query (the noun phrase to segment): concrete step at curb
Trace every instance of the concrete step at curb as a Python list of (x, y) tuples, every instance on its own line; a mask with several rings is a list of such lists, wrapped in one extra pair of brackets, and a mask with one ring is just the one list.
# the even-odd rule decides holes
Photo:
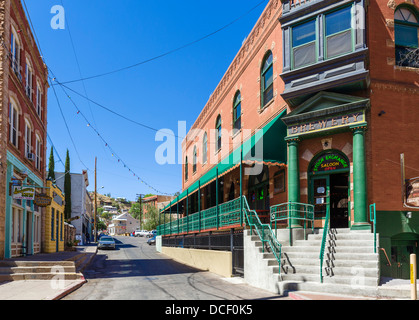
[(72, 261), (0, 261), (0, 267), (35, 267), (39, 266), (44, 267), (49, 267), (58, 266), (69, 267), (74, 266), (74, 262)]
[[(377, 260), (333, 260), (333, 267), (348, 267), (352, 268), (353, 267), (374, 268), (378, 268), (379, 264)], [(288, 259), (283, 257), (281, 260), (283, 263), (285, 259), (285, 265), (300, 266), (313, 266), (320, 267), (320, 259), (316, 259), (300, 258), (293, 258), (292, 261), (288, 262)], [(326, 265), (326, 261), (324, 261), (324, 265)]]
[[(326, 283), (348, 285), (356, 285), (360, 283), (361, 279), (349, 276), (346, 277), (342, 276), (338, 276), (328, 277), (324, 271), (323, 273), (323, 283), (326, 284)], [(320, 283), (320, 274), (289, 274), (291, 273), (286, 274), (282, 273), (282, 277), (283, 281), (295, 281), (312, 282), (316, 282), (316, 281)], [(378, 286), (378, 281), (376, 277), (367, 277), (363, 276), (362, 279), (362, 286)]]
[(72, 266), (34, 266), (26, 267), (28, 266), (22, 267), (23, 266), (15, 267), (0, 267), (0, 275), (27, 273), (48, 273), (55, 272), (58, 268), (66, 273), (75, 273), (76, 269), (74, 265)]
[[(358, 276), (373, 277), (378, 278), (379, 271), (378, 268), (367, 268), (359, 266), (359, 267), (356, 266), (352, 267), (336, 267), (332, 268), (332, 272), (334, 276), (349, 276), (353, 275), (353, 277)], [(320, 274), (320, 266), (297, 265), (293, 265), (288, 267), (289, 273), (293, 273), (304, 274)], [(324, 275), (326, 275), (326, 270), (325, 272), (326, 264), (322, 266)]]
[(378, 290), (376, 286), (354, 286), (350, 285), (329, 283), (311, 282), (305, 282), (285, 281), (279, 284), (281, 292), (288, 291), (303, 291), (321, 293), (337, 294), (346, 295), (372, 297), (378, 297)]
[(17, 273), (15, 274), (1, 274), (0, 277), (0, 282), (5, 281), (11, 281), (34, 280), (50, 280), (54, 279), (58, 280), (62, 279), (63, 280), (79, 280), (84, 278), (82, 274), (78, 273), (58, 273), (60, 274), (54, 273)]

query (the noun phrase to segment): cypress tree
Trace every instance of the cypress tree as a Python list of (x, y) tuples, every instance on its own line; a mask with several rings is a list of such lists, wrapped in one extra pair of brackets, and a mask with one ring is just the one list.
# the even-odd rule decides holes
[(67, 148), (66, 160), (65, 163), (64, 184), (65, 202), (65, 206), (64, 213), (65, 219), (70, 219), (71, 217), (71, 210), (72, 212), (71, 205), (71, 182), (70, 165), (70, 161), (69, 152)]
[(53, 147), (51, 147), (51, 150), (49, 159), (48, 174), (47, 179), (50, 179), (54, 184), (55, 182), (55, 163), (53, 151)]

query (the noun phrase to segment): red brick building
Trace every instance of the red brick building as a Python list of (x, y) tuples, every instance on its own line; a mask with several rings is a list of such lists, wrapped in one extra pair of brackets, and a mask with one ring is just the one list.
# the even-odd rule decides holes
[(34, 204), (32, 200), (17, 200), (12, 198), (11, 192), (13, 185), (38, 187), (37, 191), (41, 192), (45, 182), (47, 134), (47, 105), (48, 75), (47, 68), (43, 61), (20, 0), (6, 0), (0, 2), (0, 6), (3, 11), (3, 21), (0, 32), (2, 42), (1, 53), (2, 70), (0, 75), (1, 87), (1, 146), (2, 180), (0, 204), (2, 229), (0, 227), (1, 251), (1, 258), (8, 258), (25, 254), (34, 254), (41, 251), (42, 225), (42, 209)]
[[(404, 278), (408, 276), (406, 256), (417, 252), (419, 217), (418, 210), (405, 202), (405, 179), (419, 177), (419, 116), (416, 109), (419, 105), (419, 3), (415, 0), (366, 1), (362, 0), (317, 1), (309, 0), (271, 0), (199, 116), (183, 143), (183, 193), (165, 209), (165, 213), (177, 213), (184, 219), (179, 223), (165, 224), (161, 234), (172, 236), (202, 235), (207, 232), (241, 230), (244, 221), (235, 220), (236, 224), (224, 224), (222, 215), (235, 211), (227, 203), (243, 195), (262, 220), (269, 221), (269, 211), (280, 204), (301, 203), (314, 208), (314, 227), (320, 233), (327, 228), (347, 230), (353, 234), (374, 231), (374, 216), (370, 215), (370, 205), (376, 204), (376, 219), (380, 250), (372, 259), (380, 259), (381, 275)], [(263, 170), (255, 174), (246, 174), (245, 169), (254, 164), (263, 164)], [(213, 210), (218, 215), (211, 224), (202, 226), (203, 218)], [(289, 226), (298, 229), (302, 225), (289, 217)], [(258, 144), (264, 145), (262, 154), (257, 154)], [(404, 178), (402, 174), (401, 160), (404, 156)], [(174, 240), (169, 237), (166, 243), (173, 246)]]

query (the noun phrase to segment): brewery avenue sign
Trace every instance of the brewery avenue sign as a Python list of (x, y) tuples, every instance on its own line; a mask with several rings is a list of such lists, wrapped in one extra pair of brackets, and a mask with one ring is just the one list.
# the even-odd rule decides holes
[(318, 132), (339, 128), (362, 123), (365, 121), (364, 112), (355, 112), (350, 114), (338, 115), (324, 119), (314, 120), (288, 126), (288, 137), (292, 136), (308, 134)]

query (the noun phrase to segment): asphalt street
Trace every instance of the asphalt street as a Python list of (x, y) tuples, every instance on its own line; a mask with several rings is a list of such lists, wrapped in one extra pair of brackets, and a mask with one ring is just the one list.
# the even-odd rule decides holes
[(168, 257), (156, 251), (155, 246), (148, 246), (146, 237), (115, 237), (116, 243), (116, 250), (100, 250), (84, 274), (87, 281), (81, 288), (64, 298), (63, 300), (174, 300), (219, 300), (289, 300), (290, 298), (278, 296), (274, 294), (245, 284), (241, 278), (223, 278), (212, 273), (195, 269), (176, 262)]

